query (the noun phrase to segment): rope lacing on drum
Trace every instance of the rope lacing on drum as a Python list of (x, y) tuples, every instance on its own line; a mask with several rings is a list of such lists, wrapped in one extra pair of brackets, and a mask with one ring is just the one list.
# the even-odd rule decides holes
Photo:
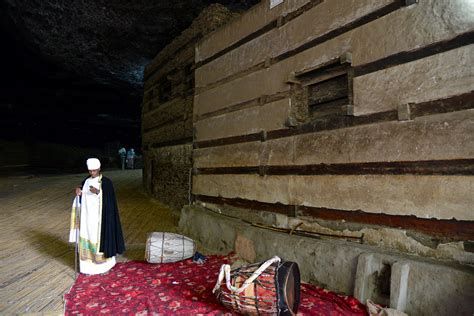
[(212, 289), (214, 294), (220, 287), (221, 283), (225, 276), (226, 280), (226, 285), (229, 290), (233, 292), (238, 294), (244, 291), (256, 278), (260, 276), (262, 272), (266, 270), (271, 264), (278, 262), (278, 263), (282, 260), (277, 256), (275, 256), (265, 262), (254, 272), (252, 274), (247, 280), (246, 279), (240, 288), (231, 285), (230, 276), (231, 278), (230, 271), (230, 265), (226, 264), (222, 265), (219, 274), (218, 279), (214, 288)]

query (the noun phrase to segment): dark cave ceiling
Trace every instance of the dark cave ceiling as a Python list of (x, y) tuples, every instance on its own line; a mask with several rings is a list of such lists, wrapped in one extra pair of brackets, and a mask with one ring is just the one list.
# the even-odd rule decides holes
[[(60, 141), (79, 133), (94, 135), (98, 133), (104, 137), (101, 141), (119, 140), (138, 143), (140, 108), (143, 84), (142, 77), (144, 68), (160, 50), (187, 27), (203, 8), (216, 1), (203, 0), (177, 1), (137, 0), (132, 1), (122, 0), (0, 0), (0, 32), (2, 44), (1, 57), (2, 76), (0, 102), (2, 114), (2, 133), (5, 138), (17, 136), (32, 140), (41, 139)], [(251, 0), (222, 0), (218, 2), (235, 11), (243, 11), (259, 1)], [(132, 132), (134, 139), (126, 140)]]

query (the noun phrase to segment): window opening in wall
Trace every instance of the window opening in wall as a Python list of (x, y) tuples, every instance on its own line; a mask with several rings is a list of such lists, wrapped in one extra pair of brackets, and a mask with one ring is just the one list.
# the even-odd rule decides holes
[(379, 269), (373, 273), (371, 280), (372, 280), (372, 290), (370, 294), (370, 299), (380, 304), (389, 306), (390, 302), (390, 298), (391, 290), (390, 292), (391, 276), (391, 263), (381, 263)]
[(383, 263), (382, 268), (380, 272), (377, 280), (378, 282), (377, 287), (381, 295), (389, 299), (390, 297), (390, 291), (391, 271), (391, 265), (386, 263)]
[(164, 103), (170, 100), (171, 98), (172, 86), (171, 82), (168, 78), (164, 78), (160, 80), (158, 84), (158, 89), (159, 101), (160, 103)]
[(346, 115), (350, 114), (352, 99), (352, 76), (351, 57), (349, 53), (340, 57), (316, 66), (293, 74), (293, 78), (289, 82), (296, 83), (301, 87), (302, 95), (306, 95), (309, 120), (334, 115)]
[(271, 9), (284, 2), (284, 0), (270, 0), (269, 6), (270, 8)]
[(347, 106), (349, 101), (348, 92), (348, 81), (347, 74), (343, 74), (343, 75), (335, 77), (319, 83), (308, 86), (308, 99), (309, 113), (314, 117), (324, 116), (332, 114), (345, 114), (345, 106)]

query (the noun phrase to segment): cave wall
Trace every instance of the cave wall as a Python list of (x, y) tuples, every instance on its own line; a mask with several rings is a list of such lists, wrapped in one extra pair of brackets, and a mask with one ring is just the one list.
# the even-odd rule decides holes
[[(3, 154), (0, 158), (0, 173), (13, 174), (17, 173), (36, 172), (46, 171), (52, 173), (82, 172), (87, 171), (86, 166), (86, 160), (91, 157), (98, 157), (101, 161), (104, 170), (118, 167), (118, 162), (115, 156), (116, 149), (112, 152), (107, 148), (101, 149), (95, 148), (74, 146), (42, 141), (31, 143), (22, 141), (4, 140), (0, 140), (0, 150)], [(112, 145), (110, 142), (106, 144)]]
[(190, 178), (192, 165), (193, 124), (195, 46), (198, 40), (236, 15), (220, 4), (214, 4), (205, 9), (183, 33), (161, 51), (145, 69), (144, 95), (142, 107), (142, 145), (144, 157), (144, 185), (147, 191), (164, 203), (178, 210), (184, 205), (189, 203)]

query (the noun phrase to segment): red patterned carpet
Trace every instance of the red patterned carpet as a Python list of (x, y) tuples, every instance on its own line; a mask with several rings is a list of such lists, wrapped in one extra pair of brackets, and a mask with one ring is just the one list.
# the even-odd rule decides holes
[[(200, 265), (195, 263), (190, 259), (172, 264), (152, 264), (134, 261), (125, 263), (118, 263), (107, 275), (86, 276), (81, 274), (72, 288), (65, 296), (65, 309), (66, 315), (80, 314), (85, 315), (97, 314), (114, 315), (190, 315), (204, 314), (209, 315), (234, 315), (217, 301), (212, 291), (221, 265), (233, 261), (231, 256), (209, 256), (205, 264)], [(297, 315), (366, 315), (365, 306), (354, 298), (339, 295), (308, 284), (301, 284), (301, 303)]]

